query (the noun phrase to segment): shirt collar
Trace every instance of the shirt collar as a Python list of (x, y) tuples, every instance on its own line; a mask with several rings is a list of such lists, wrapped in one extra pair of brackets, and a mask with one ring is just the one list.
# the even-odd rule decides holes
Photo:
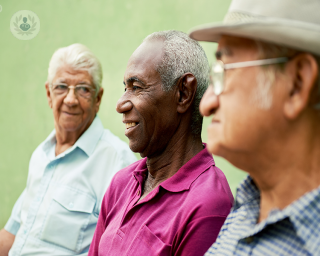
[(319, 248), (320, 240), (319, 232), (320, 228), (320, 185), (319, 187), (307, 193), (294, 202), (288, 206), (283, 210), (293, 224), (296, 230), (297, 234), (304, 242), (306, 246), (305, 246), (312, 255), (320, 255), (320, 246)]
[(84, 132), (76, 142), (74, 146), (76, 146), (83, 150), (90, 157), (94, 150), (104, 131), (104, 128), (100, 119), (97, 115), (96, 116), (89, 128)]
[[(93, 121), (89, 127), (80, 137), (72, 147), (70, 150), (71, 151), (77, 147), (81, 149), (89, 156), (92, 154), (95, 148), (103, 133), (104, 129), (101, 121), (97, 114)], [(50, 148), (56, 145), (56, 132), (54, 129), (46, 139), (43, 145), (43, 149), (45, 152), (48, 157), (49, 151), (50, 153)]]
[(208, 153), (207, 148), (204, 142), (204, 149), (202, 150), (185, 164), (171, 177), (159, 185), (169, 191), (174, 192), (178, 192), (188, 190), (193, 182), (204, 172), (208, 169), (215, 164), (214, 160), (211, 154)]
[(256, 185), (255, 184), (252, 178), (248, 175), (239, 185), (237, 189), (236, 197), (234, 205), (234, 208), (235, 210), (242, 206), (242, 205), (247, 204), (253, 201), (258, 200), (259, 202), (260, 198), (260, 192)]
[[(171, 177), (160, 184), (160, 186), (169, 191), (174, 192), (178, 192), (188, 190), (193, 182), (197, 179), (198, 176), (207, 170), (210, 166), (215, 165), (213, 158), (208, 152), (205, 144), (203, 145), (206, 147), (184, 165)], [(137, 181), (138, 181), (142, 184), (144, 179), (146, 170), (147, 170), (146, 163), (147, 159), (145, 158), (139, 164), (134, 171), (134, 175)]]
[[(266, 220), (256, 225), (256, 227), (251, 228), (250, 233), (245, 234), (248, 236), (256, 233), (263, 229), (267, 224), (273, 224), (286, 218), (288, 218), (295, 228), (297, 234), (304, 242), (306, 246), (304, 247), (313, 255), (320, 255), (320, 238), (319, 234), (320, 226), (320, 185), (319, 187), (305, 194), (282, 210), (276, 209), (270, 212), (270, 213)], [(234, 209), (235, 210), (249, 203), (257, 205), (257, 207), (251, 207), (247, 209), (259, 213), (260, 192), (256, 186), (252, 178), (249, 176), (238, 186)], [(247, 214), (255, 215), (255, 212), (248, 212)]]

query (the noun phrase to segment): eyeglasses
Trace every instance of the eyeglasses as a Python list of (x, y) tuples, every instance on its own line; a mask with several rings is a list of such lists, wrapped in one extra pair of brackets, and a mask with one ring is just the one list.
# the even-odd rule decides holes
[(265, 65), (283, 63), (287, 62), (290, 59), (287, 57), (279, 57), (281, 58), (276, 58), (257, 60), (241, 62), (226, 64), (225, 64), (220, 60), (213, 64), (212, 67), (210, 74), (210, 83), (213, 87), (214, 92), (216, 95), (220, 95), (223, 92), (224, 88), (224, 82), (225, 70), (240, 68)]
[(74, 86), (69, 86), (66, 84), (59, 84), (61, 83), (54, 85), (50, 85), (55, 96), (66, 96), (69, 92), (70, 89), (74, 89), (74, 92), (76, 96), (79, 96), (87, 99), (91, 97), (93, 92), (97, 91), (91, 87), (91, 86), (83, 84)]

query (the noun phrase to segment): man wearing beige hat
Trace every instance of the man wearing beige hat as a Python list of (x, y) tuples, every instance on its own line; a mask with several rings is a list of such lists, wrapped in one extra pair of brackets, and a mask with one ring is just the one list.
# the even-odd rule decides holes
[(314, 0), (233, 0), (223, 24), (207, 25), (192, 31), (189, 35), (194, 39), (219, 43), (216, 54), (217, 62), (212, 67), (211, 77), (212, 81), (200, 104), (200, 112), (206, 116), (214, 115), (208, 129), (208, 149), (211, 153), (222, 156), (236, 166), (250, 174), (239, 186), (233, 208), (221, 230), (217, 240), (205, 255), (320, 255), (320, 103), (320, 78), (319, 74), (320, 52), (320, 0)]

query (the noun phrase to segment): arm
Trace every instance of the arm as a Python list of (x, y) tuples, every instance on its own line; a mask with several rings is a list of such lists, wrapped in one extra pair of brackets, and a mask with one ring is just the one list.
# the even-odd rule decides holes
[(15, 236), (19, 229), (21, 220), (20, 218), (23, 199), (26, 192), (25, 191), (27, 190), (24, 190), (16, 202), (14, 206), (10, 217), (7, 223), (6, 224), (4, 229), (0, 230), (0, 256), (8, 256), (8, 253), (12, 246), (15, 239)]
[(173, 255), (178, 256), (202, 256), (215, 241), (224, 222), (227, 217), (221, 216), (208, 216), (196, 219), (189, 223), (183, 230), (179, 230), (178, 234), (173, 241), (173, 245), (172, 249)]
[(0, 256), (8, 256), (8, 253), (14, 241), (15, 237), (16, 236), (12, 234), (4, 229), (0, 230)]

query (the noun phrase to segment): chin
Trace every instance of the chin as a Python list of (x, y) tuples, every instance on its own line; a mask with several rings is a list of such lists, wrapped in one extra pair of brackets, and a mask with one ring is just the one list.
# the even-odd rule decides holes
[(135, 141), (133, 141), (129, 139), (129, 148), (130, 148), (132, 152), (136, 153), (140, 153), (140, 149), (139, 144)]
[(129, 147), (131, 150), (131, 151), (135, 153), (139, 153), (142, 158), (147, 157), (148, 155), (146, 151), (145, 153), (146, 146), (145, 146), (141, 143), (142, 142), (129, 140)]
[(222, 156), (223, 154), (224, 148), (220, 140), (218, 140), (218, 137), (214, 136), (214, 138), (210, 138), (210, 136), (208, 136), (207, 149), (209, 153), (219, 156)]

